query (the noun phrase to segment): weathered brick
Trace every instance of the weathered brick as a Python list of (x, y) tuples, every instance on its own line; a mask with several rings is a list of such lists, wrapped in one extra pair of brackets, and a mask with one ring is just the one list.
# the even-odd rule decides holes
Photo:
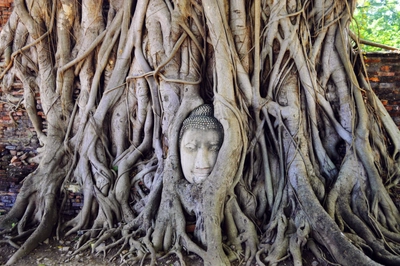
[(371, 77), (368, 78), (370, 82), (379, 82), (379, 77), (375, 76)]
[(385, 66), (381, 66), (380, 69), (382, 72), (390, 72), (391, 68), (391, 66), (387, 65), (383, 65)]
[(370, 57), (366, 56), (368, 57), (364, 57), (364, 62), (367, 64), (376, 63), (380, 63), (381, 59), (379, 58)]
[(378, 72), (378, 75), (382, 77), (383, 76), (393, 76), (396, 74), (393, 72)]

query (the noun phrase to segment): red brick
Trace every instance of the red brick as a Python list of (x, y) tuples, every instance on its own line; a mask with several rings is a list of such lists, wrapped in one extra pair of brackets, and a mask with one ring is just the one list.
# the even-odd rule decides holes
[(381, 76), (395, 76), (395, 73), (393, 72), (378, 72), (378, 75)]
[(379, 82), (379, 77), (369, 77), (369, 81), (374, 82)]
[(371, 58), (365, 57), (364, 60), (365, 63), (380, 63), (381, 59), (379, 58)]
[(385, 66), (381, 66), (380, 69), (381, 71), (385, 72), (389, 72), (391, 69), (391, 67), (387, 65), (383, 65)]

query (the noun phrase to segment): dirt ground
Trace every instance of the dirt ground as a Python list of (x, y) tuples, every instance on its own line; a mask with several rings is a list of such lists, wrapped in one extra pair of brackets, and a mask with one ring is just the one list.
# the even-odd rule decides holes
[[(81, 265), (90, 266), (117, 266), (122, 265), (119, 257), (110, 262), (111, 255), (107, 255), (104, 259), (103, 254), (98, 255), (89, 253), (91, 251), (85, 251), (77, 255), (71, 255), (72, 253), (75, 242), (74, 240), (64, 240), (58, 241), (53, 239), (41, 244), (27, 256), (22, 259), (13, 265), (18, 266), (36, 265), (39, 266), (53, 266), (57, 265), (68, 266), (77, 266)], [(15, 248), (5, 244), (0, 244), (0, 265), (4, 265), (16, 250)], [(177, 258), (173, 255), (158, 261), (157, 265), (166, 266), (176, 266), (180, 265)], [(186, 264), (192, 266), (198, 266), (203, 265), (202, 260), (198, 257), (194, 255), (187, 255), (185, 259)], [(143, 265), (150, 265), (150, 260), (145, 260)], [(124, 264), (127, 265), (140, 265), (137, 263), (135, 264)]]
[[(111, 255), (106, 256), (106, 258), (103, 258), (103, 254), (99, 255), (94, 254), (90, 254), (90, 250), (77, 255), (71, 255), (76, 240), (72, 239), (58, 241), (54, 239), (49, 240), (41, 244), (33, 251), (30, 254), (13, 265), (20, 266), (34, 265), (41, 266), (53, 266), (57, 265), (68, 266), (77, 266), (81, 265), (90, 266), (115, 266), (123, 265), (118, 257), (110, 262)], [(2, 243), (0, 246), (0, 265), (4, 265), (16, 250), (7, 244)], [(184, 259), (187, 266), (202, 266), (203, 264), (202, 260), (197, 255), (185, 254)], [(157, 265), (166, 266), (179, 266), (180, 264), (178, 258), (174, 255), (158, 260)], [(305, 252), (304, 257), (303, 265), (316, 266), (327, 265), (327, 263), (320, 263), (310, 252)], [(288, 259), (279, 263), (279, 266), (293, 266), (292, 260)], [(143, 265), (150, 265), (150, 260), (145, 260)], [(235, 266), (242, 265), (235, 261), (232, 265)], [(134, 264), (124, 264), (127, 265), (140, 265), (140, 263)], [(257, 265), (255, 262), (253, 266)]]

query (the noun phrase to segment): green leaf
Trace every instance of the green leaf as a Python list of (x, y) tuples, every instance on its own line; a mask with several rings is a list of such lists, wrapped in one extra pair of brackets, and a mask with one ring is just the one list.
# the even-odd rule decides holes
[[(400, 29), (400, 0), (358, 0), (357, 7), (354, 13), (354, 19), (357, 23), (352, 23), (351, 28), (353, 31), (359, 34), (361, 38), (371, 41), (400, 48), (400, 42), (398, 36), (398, 32)], [(368, 46), (363, 46), (363, 50), (368, 51), (374, 51), (379, 50), (379, 48)]]

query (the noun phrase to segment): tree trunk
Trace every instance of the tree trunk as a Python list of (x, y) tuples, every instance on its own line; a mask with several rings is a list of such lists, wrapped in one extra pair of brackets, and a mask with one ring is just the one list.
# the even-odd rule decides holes
[[(15, 77), (23, 81), (25, 107), (42, 144), (39, 168), (26, 178), (13, 208), (1, 222), (2, 233), (10, 243), (23, 236), (26, 241), (7, 263), (11, 265), (54, 233), (59, 237), (85, 232), (80, 238), (74, 254), (90, 248), (94, 251), (112, 252), (113, 258), (128, 248), (128, 253), (121, 256), (123, 263), (136, 263), (148, 256), (154, 265), (159, 254), (177, 254), (183, 264), (182, 249), (202, 257), (205, 265), (228, 265), (236, 259), (248, 264), (275, 265), (290, 254), (295, 265), (302, 265), (302, 253), (308, 248), (322, 262), (327, 252), (338, 263), (344, 265), (400, 265), (400, 214), (390, 197), (387, 189), (400, 181), (400, 133), (369, 85), (358, 44), (349, 40), (348, 29), (356, 1), (308, 1), (298, 0), (276, 1), (202, 0), (80, 1), (16, 0), (12, 15), (0, 35), (0, 52), (4, 54), (7, 65), (1, 76), (10, 85)], [(64, 205), (57, 204), (72, 186), (79, 186), (84, 196), (84, 203), (80, 213), (66, 223), (61, 223), (60, 214)], [(187, 137), (189, 153), (196, 149), (193, 173), (202, 170), (201, 179), (189, 178), (181, 166), (189, 167), (191, 157), (185, 154), (185, 134), (198, 130), (200, 138)], [(37, 114), (33, 93), (39, 91), (48, 126), (46, 133)], [(195, 166), (200, 162), (212, 163), (206, 167)], [(185, 131), (191, 118), (195, 122)]]

